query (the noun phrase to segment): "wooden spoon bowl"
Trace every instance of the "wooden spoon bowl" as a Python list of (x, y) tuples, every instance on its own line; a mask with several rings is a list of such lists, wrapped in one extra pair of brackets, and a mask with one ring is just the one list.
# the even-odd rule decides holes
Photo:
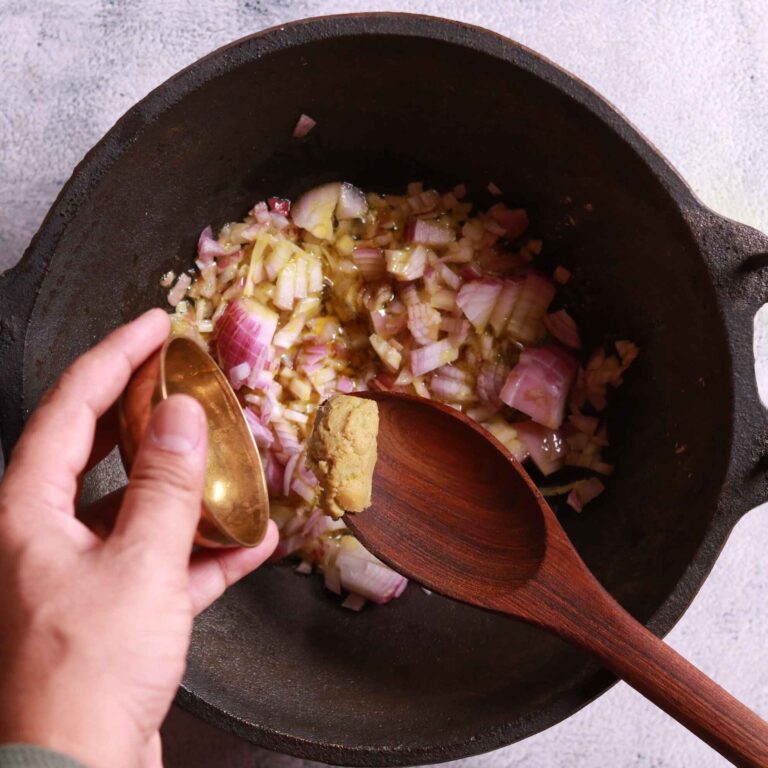
[[(428, 587), (436, 574), (440, 574), (440, 592), (464, 601), (468, 592), (494, 607), (495, 600), (528, 582), (541, 565), (545, 552), (546, 529), (536, 487), (524, 471), (510, 471), (510, 457), (503, 450), (489, 449), (488, 433), (471, 421), (458, 418), (455, 409), (435, 403), (425, 408), (421, 398), (366, 392), (366, 396), (379, 402), (381, 424), (378, 439), (378, 457), (373, 484), (372, 511), (360, 517), (346, 516), (344, 520), (358, 532), (365, 543), (386, 541), (387, 556), (397, 567)], [(434, 545), (424, 547), (424, 513), (430, 510), (429, 535)], [(510, 514), (510, 499), (515, 499), (514, 514)]]

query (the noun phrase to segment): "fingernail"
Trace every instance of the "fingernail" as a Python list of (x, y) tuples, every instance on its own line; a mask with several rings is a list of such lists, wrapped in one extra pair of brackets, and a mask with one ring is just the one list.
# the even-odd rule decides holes
[(204, 420), (201, 407), (193, 398), (183, 395), (174, 395), (158, 405), (153, 414), (150, 426), (150, 436), (154, 443), (164, 449), (174, 453), (183, 454), (191, 451), (199, 444), (204, 428)]

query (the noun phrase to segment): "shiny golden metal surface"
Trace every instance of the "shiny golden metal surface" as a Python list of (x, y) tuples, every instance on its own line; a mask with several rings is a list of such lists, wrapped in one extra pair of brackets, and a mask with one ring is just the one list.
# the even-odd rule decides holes
[(208, 422), (208, 453), (204, 498), (195, 543), (207, 547), (254, 546), (260, 542), (265, 534), (269, 516), (269, 502), (265, 476), (258, 450), (239, 403), (228, 381), (214, 360), (193, 339), (174, 337), (140, 367), (131, 379), (120, 401), (120, 449), (124, 464), (129, 471), (154, 406), (172, 394), (187, 394), (198, 400), (205, 410)]

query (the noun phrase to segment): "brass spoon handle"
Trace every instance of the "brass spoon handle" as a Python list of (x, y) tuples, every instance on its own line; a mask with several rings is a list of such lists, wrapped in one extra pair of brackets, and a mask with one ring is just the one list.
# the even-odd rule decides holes
[(578, 579), (558, 583), (555, 590), (544, 579), (532, 587), (538, 594), (530, 605), (530, 619), (591, 652), (616, 674), (736, 765), (764, 768), (768, 765), (768, 724), (632, 617), (613, 599), (584, 567)]

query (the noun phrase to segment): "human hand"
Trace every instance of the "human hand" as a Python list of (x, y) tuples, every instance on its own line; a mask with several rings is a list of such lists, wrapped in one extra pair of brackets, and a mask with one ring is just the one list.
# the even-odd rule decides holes
[(204, 411), (194, 399), (177, 394), (157, 406), (139, 451), (111, 534), (103, 541), (74, 516), (80, 475), (92, 463), (94, 443), (102, 456), (105, 442), (98, 420), (111, 408), (136, 368), (165, 340), (170, 326), (166, 313), (155, 309), (113, 333), (70, 367), (32, 415), (13, 453), (0, 488), (0, 704), (0, 742), (26, 742), (61, 751), (92, 768), (150, 767), (162, 765), (158, 730), (183, 675), (193, 616), (214, 601), (225, 588), (261, 564), (275, 548), (278, 533), (272, 522), (263, 543), (253, 548), (190, 553), (201, 506), (207, 435)]

